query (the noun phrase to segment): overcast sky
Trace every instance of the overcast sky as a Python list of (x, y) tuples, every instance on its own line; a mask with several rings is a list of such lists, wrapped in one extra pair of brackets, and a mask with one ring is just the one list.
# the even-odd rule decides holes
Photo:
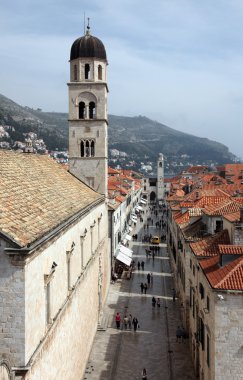
[(243, 0), (79, 0), (2, 0), (0, 4), (0, 92), (23, 106), (39, 107), (46, 111), (55, 111), (68, 112), (68, 93), (66, 84), (69, 80), (69, 54), (73, 41), (84, 34), (84, 13), (90, 18), (91, 34), (101, 39), (105, 45), (108, 58), (109, 114), (128, 116), (143, 115), (166, 124), (175, 129), (221, 142), (228, 146), (233, 153), (243, 158), (243, 5)]

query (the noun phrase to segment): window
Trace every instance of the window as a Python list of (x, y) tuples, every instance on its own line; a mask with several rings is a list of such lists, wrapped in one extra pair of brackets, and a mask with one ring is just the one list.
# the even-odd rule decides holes
[(50, 297), (50, 280), (47, 284), (46, 282), (45, 289), (45, 300), (46, 316), (46, 324), (47, 326), (50, 322), (51, 314)]
[(79, 119), (84, 119), (85, 117), (85, 104), (84, 102), (80, 102), (79, 105)]
[(192, 270), (192, 260), (190, 258), (190, 267)]
[(90, 119), (94, 119), (96, 114), (95, 102), (94, 104), (94, 102), (90, 102), (89, 105), (89, 117)]
[(204, 288), (202, 284), (200, 282), (199, 284), (199, 292), (202, 300), (203, 298), (204, 300)]
[(82, 140), (80, 144), (80, 156), (83, 157), (94, 157), (95, 155), (95, 141), (93, 140)]
[(193, 264), (193, 276), (195, 276), (195, 266)]
[(98, 79), (101, 80), (102, 80), (102, 66), (100, 65), (98, 65)]
[(210, 300), (208, 296), (207, 297), (207, 302), (206, 307), (207, 305), (207, 310), (210, 311)]
[(91, 142), (91, 156), (94, 157), (95, 155), (95, 145), (93, 139)]
[(74, 80), (76, 81), (78, 79), (78, 75), (77, 66), (75, 63), (74, 68)]
[(90, 79), (90, 65), (89, 64), (85, 64), (85, 79)]
[(81, 141), (80, 148), (80, 153), (81, 157), (84, 157), (84, 141)]
[(94, 187), (94, 177), (86, 177), (88, 182), (88, 184), (90, 187)]

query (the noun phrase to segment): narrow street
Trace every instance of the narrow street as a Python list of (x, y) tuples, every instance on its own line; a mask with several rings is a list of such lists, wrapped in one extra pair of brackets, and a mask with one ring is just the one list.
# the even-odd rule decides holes
[[(180, 305), (177, 299), (173, 303), (173, 275), (170, 268), (170, 262), (165, 244), (160, 244), (160, 250), (155, 255), (153, 260), (152, 256), (146, 257), (145, 250), (146, 244), (142, 243), (142, 235), (148, 234), (161, 236), (162, 230), (155, 227), (155, 223), (161, 219), (161, 212), (157, 219), (149, 211), (143, 215), (144, 223), (138, 222), (132, 233), (138, 233), (138, 238), (136, 242), (130, 242), (130, 247), (133, 251), (133, 259), (137, 262), (145, 261), (144, 270), (136, 268), (130, 280), (123, 278), (115, 283), (111, 284), (102, 322), (102, 329), (97, 332), (84, 377), (85, 380), (121, 380), (125, 379), (138, 380), (142, 379), (142, 369), (146, 367), (148, 380), (194, 380), (195, 378), (190, 358), (188, 339), (184, 339), (180, 342), (176, 342), (176, 328), (183, 325), (180, 319)], [(124, 328), (123, 323), (120, 330), (116, 330), (115, 317), (117, 310), (122, 316), (131, 314), (139, 320), (139, 327), (137, 332)], [(153, 283), (148, 287), (147, 294), (141, 294), (140, 284), (147, 282), (147, 272), (153, 273)], [(161, 307), (152, 307), (152, 296), (160, 299)], [(151, 221), (150, 216), (153, 220), (153, 226)]]

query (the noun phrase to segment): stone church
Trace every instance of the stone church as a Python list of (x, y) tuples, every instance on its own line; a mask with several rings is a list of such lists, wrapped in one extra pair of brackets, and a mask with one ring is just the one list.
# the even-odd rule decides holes
[(82, 378), (107, 293), (110, 280), (110, 261), (108, 251), (108, 230), (106, 197), (107, 191), (107, 95), (106, 70), (107, 62), (105, 48), (100, 40), (92, 36), (88, 27), (86, 35), (76, 40), (72, 45), (70, 61), (69, 104), (69, 121), (70, 173), (48, 157), (29, 153), (18, 153), (10, 151), (0, 151), (0, 333), (0, 380), (20, 379), (31, 380), (76, 380)]

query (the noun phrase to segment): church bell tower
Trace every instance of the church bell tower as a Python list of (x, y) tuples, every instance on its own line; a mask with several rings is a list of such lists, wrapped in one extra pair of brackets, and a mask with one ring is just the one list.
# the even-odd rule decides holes
[(162, 200), (164, 197), (164, 158), (162, 153), (159, 153), (159, 155), (157, 163), (157, 201)]
[(91, 35), (89, 24), (85, 35), (75, 40), (71, 48), (70, 59), (70, 82), (68, 83), (69, 91), (69, 158), (70, 172), (98, 192), (107, 196), (108, 149), (107, 148), (107, 96), (108, 92), (107, 81), (107, 65), (108, 65), (105, 48), (102, 42), (97, 38)]

